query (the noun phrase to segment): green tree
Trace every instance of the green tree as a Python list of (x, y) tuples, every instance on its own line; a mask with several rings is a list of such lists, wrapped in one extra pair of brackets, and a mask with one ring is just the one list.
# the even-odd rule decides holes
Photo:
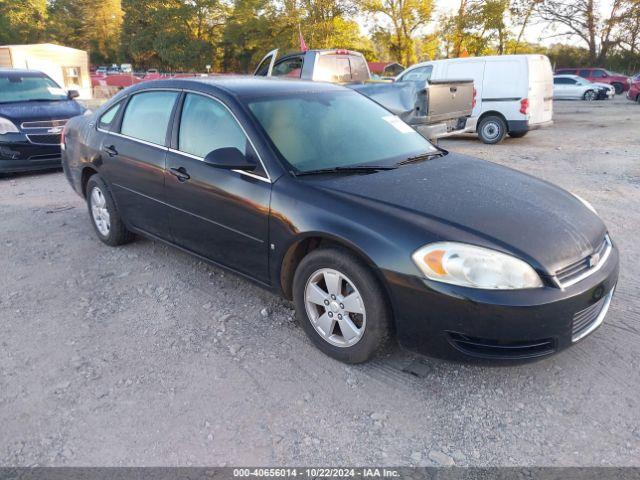
[(47, 15), (47, 0), (0, 0), (0, 45), (9, 44), (20, 44), (37, 43), (43, 41)]
[(123, 0), (123, 9), (125, 13), (122, 31), (122, 44), (123, 54), (139, 66), (146, 67), (157, 67), (175, 70), (203, 71), (208, 63), (216, 67), (221, 64), (221, 44), (223, 29), (229, 14), (229, 6), (219, 0)]
[(119, 56), (120, 44), (120, 36), (123, 14), (120, 0), (54, 0), (49, 3), (48, 14), (47, 35), (52, 41), (69, 46), (89, 51), (91, 61), (97, 63), (116, 62)]
[(390, 60), (395, 60), (405, 65), (415, 64), (416, 58), (415, 40), (421, 29), (430, 22), (433, 11), (433, 0), (361, 0), (361, 9), (373, 18), (375, 23), (373, 33), (376, 39), (383, 43), (391, 56)]

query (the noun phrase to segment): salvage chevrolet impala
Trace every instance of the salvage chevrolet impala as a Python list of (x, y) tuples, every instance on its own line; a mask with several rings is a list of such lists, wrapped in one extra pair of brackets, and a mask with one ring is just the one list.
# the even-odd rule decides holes
[(174, 245), (214, 264), (221, 265), (293, 300), (299, 322), (318, 349), (335, 358), (350, 363), (367, 361), (395, 337), (405, 347), (428, 354), (510, 360), (540, 358), (572, 345), (596, 329), (605, 317), (618, 279), (618, 251), (601, 219), (587, 202), (542, 180), (488, 162), (438, 149), (384, 108), (355, 91), (337, 85), (299, 81), (231, 77), (218, 79), (164, 80), (136, 85), (123, 91), (92, 115), (71, 119), (63, 133), (63, 168), (72, 187), (85, 198), (96, 236), (111, 247), (130, 242), (136, 233)]

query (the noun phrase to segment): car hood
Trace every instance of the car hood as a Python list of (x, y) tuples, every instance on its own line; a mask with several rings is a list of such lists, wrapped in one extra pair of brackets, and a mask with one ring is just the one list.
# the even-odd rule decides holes
[(28, 121), (65, 119), (82, 114), (86, 110), (74, 100), (64, 100), (62, 101), (32, 102), (23, 102), (0, 104), (0, 116), (8, 119), (17, 124)]
[(612, 85), (604, 83), (594, 82), (591, 84), (593, 85), (610, 90), (610, 89), (614, 89), (614, 87)]
[[(443, 157), (386, 171), (367, 174), (315, 177), (312, 182), (318, 187), (342, 195), (351, 197), (374, 208), (379, 207), (425, 228), (435, 220), (464, 233), (461, 237), (468, 238), (470, 233), (485, 245), (515, 254), (551, 274), (562, 268), (591, 254), (603, 241), (607, 229), (600, 218), (588, 209), (572, 194), (545, 181), (493, 163), (453, 153)], [(461, 240), (457, 238), (442, 238), (441, 240)]]

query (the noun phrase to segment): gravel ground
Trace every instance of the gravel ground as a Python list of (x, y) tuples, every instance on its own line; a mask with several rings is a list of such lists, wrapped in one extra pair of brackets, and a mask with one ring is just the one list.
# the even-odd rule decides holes
[(612, 102), (556, 104), (555, 127), (488, 147), (471, 138), (443, 140), (444, 147), (484, 158), (548, 179), (590, 200), (603, 216), (623, 254), (619, 288), (604, 326), (575, 347), (537, 363), (503, 368), (444, 362), (395, 349), (386, 357), (362, 366), (347, 366), (327, 358), (313, 347), (293, 320), (292, 305), (239, 278), (156, 242), (144, 240), (116, 249), (101, 244), (93, 233), (83, 201), (74, 194), (60, 171), (0, 179), (0, 346), (0, 465), (134, 465), (464, 465), (640, 466), (640, 305), (640, 279), (633, 273), (640, 265), (640, 134), (640, 108), (622, 98)]

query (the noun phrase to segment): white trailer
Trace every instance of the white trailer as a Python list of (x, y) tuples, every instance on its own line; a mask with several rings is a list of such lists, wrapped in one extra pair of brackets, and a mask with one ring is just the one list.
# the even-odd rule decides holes
[(53, 44), (33, 44), (31, 45), (16, 45), (0, 46), (0, 68), (16, 68), (42, 71), (67, 90), (78, 90), (81, 99), (92, 99), (92, 92), (89, 68), (88, 55), (86, 51)]

